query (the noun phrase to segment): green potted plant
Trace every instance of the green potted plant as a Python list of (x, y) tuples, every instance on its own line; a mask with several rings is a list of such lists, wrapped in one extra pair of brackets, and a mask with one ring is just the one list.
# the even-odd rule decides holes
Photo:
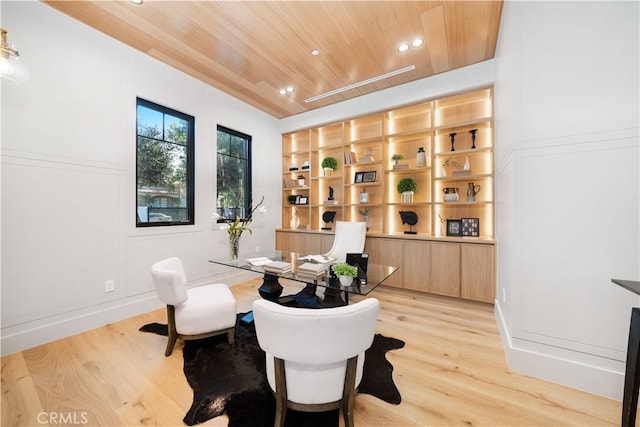
[(411, 203), (413, 199), (413, 195), (416, 190), (417, 192), (417, 184), (413, 178), (408, 177), (400, 180), (397, 185), (397, 190), (402, 196), (402, 203)]
[(345, 262), (340, 262), (331, 266), (332, 270), (338, 277), (342, 286), (345, 287), (352, 285), (353, 280), (357, 275), (357, 267), (350, 265)]
[(331, 175), (332, 171), (336, 170), (338, 166), (337, 160), (333, 157), (325, 157), (322, 162), (321, 165), (324, 171), (324, 175), (327, 176)]
[(402, 154), (394, 154), (391, 156), (391, 160), (393, 161), (395, 165), (398, 165), (399, 161), (405, 158), (404, 157)]
[(297, 177), (298, 181), (298, 185), (300, 186), (304, 186), (305, 182), (305, 178), (304, 175), (298, 175)]

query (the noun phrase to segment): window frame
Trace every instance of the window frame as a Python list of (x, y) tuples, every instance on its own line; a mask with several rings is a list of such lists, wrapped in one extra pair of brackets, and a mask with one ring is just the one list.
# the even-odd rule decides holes
[[(188, 225), (195, 225), (195, 117), (190, 115), (136, 96), (136, 120), (135, 143), (136, 149), (135, 198), (136, 228), (158, 227)], [(164, 115), (168, 115), (187, 121), (186, 156), (186, 198), (187, 220), (183, 221), (166, 221), (142, 222), (138, 220), (138, 159), (139, 155), (138, 142), (139, 135), (138, 130), (138, 107), (141, 106), (155, 110), (163, 114), (163, 126), (164, 124)], [(160, 142), (167, 143), (172, 141), (166, 141), (163, 133), (163, 138)]]
[[(252, 171), (252, 165), (253, 161), (252, 154), (252, 136), (242, 132), (217, 124), (216, 131), (216, 165), (218, 165), (218, 156), (221, 154), (218, 145), (218, 132), (222, 132), (246, 140), (247, 165), (246, 170), (246, 179), (244, 191), (245, 191), (246, 195), (244, 206), (244, 214), (242, 220), (247, 220), (246, 216), (251, 212), (253, 196)], [(235, 218), (227, 218), (219, 210), (217, 203), (217, 199), (219, 195), (218, 180), (218, 171), (216, 168), (216, 212), (222, 216), (216, 222), (227, 222), (230, 220), (235, 220)]]

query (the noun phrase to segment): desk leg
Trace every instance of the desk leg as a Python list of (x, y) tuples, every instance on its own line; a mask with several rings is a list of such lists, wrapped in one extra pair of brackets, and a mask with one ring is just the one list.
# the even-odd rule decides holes
[(632, 308), (628, 344), (624, 390), (622, 406), (622, 427), (634, 427), (635, 423), (638, 401), (640, 378), (639, 361), (640, 363), (640, 308)]
[(278, 281), (278, 276), (268, 274), (264, 274), (263, 283), (258, 290), (261, 297), (267, 300), (272, 301), (276, 301), (283, 291), (283, 287), (281, 285)]

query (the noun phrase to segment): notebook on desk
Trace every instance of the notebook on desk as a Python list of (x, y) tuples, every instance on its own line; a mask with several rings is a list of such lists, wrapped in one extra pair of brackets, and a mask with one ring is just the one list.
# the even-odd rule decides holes
[(358, 270), (358, 278), (361, 285), (367, 285), (367, 273), (368, 259), (369, 257), (368, 253), (346, 253), (346, 263), (350, 265), (356, 266)]

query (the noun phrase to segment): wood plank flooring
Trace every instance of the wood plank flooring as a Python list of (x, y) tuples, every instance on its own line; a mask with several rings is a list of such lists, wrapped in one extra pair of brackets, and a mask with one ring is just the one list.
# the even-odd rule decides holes
[[(386, 354), (394, 369), (394, 378), (403, 398), (401, 405), (392, 405), (368, 395), (358, 395), (356, 399), (355, 426), (610, 426), (620, 424), (621, 403), (508, 371), (491, 305), (458, 300), (381, 286), (372, 294), (382, 302), (377, 332), (404, 340), (406, 347)], [(2, 426), (25, 426), (82, 424), (92, 426), (180, 426), (192, 400), (192, 392), (182, 372), (182, 341), (178, 343), (171, 357), (163, 357), (167, 338), (137, 331), (141, 325), (152, 322), (165, 322), (165, 309), (132, 318), (2, 358)], [(238, 302), (238, 311), (248, 311), (256, 298), (260, 280), (253, 280), (231, 288)], [(202, 425), (226, 426), (228, 421), (224, 415)], [(293, 293), (299, 288), (292, 284), (286, 286), (285, 293)]]

